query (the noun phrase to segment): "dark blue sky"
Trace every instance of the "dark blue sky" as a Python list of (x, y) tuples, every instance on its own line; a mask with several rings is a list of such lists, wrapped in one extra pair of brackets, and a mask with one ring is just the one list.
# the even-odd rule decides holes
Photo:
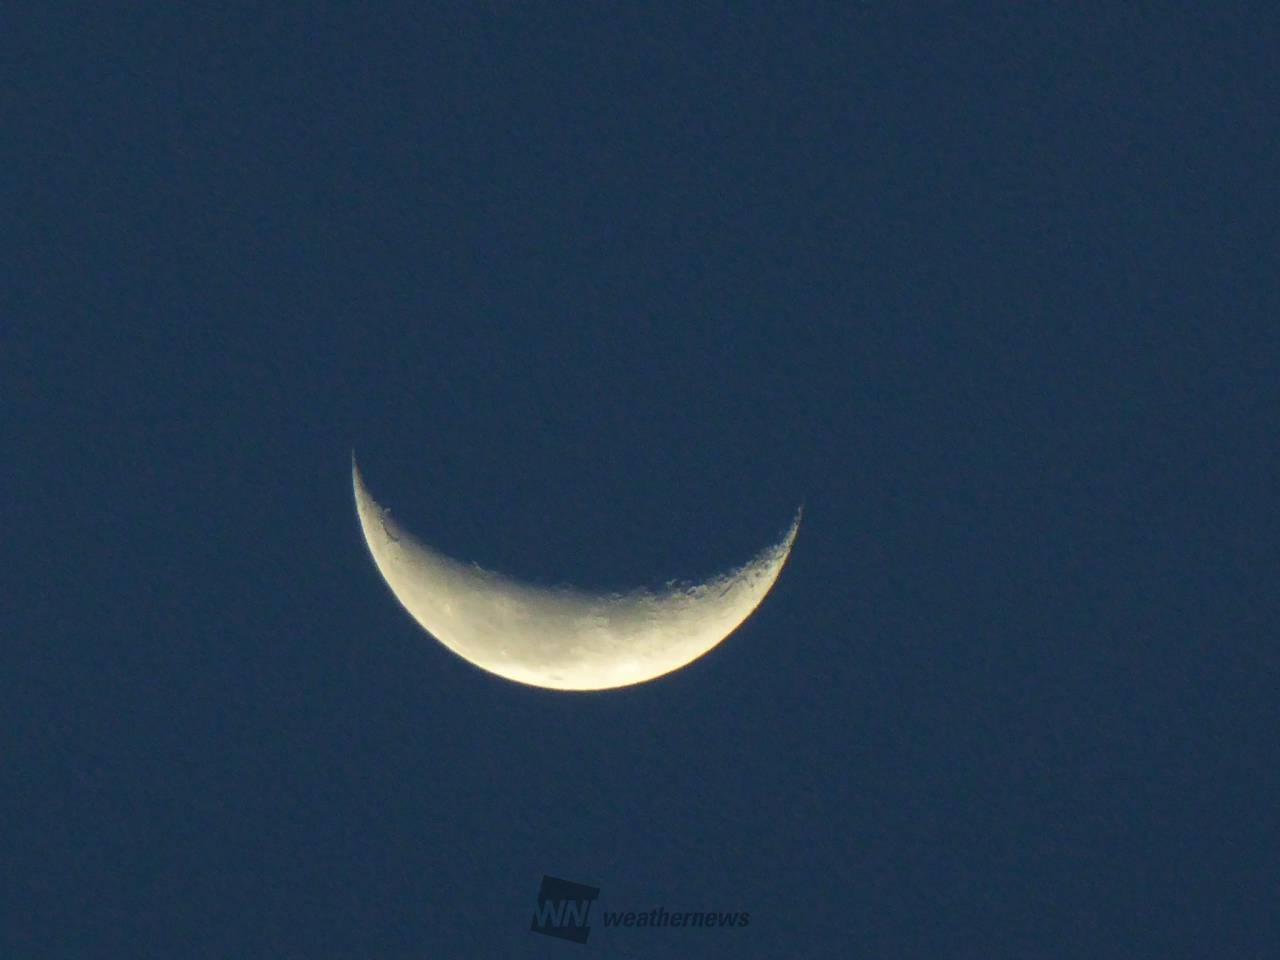
[[(1271, 4), (1174, 5), (1157, 13), (947, 4), (798, 13), (776, 6), (364, 5), (80, 10), (44, 3), (5, 22), (4, 279), (0, 316), (6, 492), (0, 723), (5, 803), (3, 955), (15, 957), (1249, 957), (1277, 947), (1276, 443), (1278, 399), (1276, 12)], [(788, 567), (757, 615), (706, 658), (650, 685), (577, 696), (522, 687), (481, 672), (444, 650), (401, 611), (369, 560), (353, 511), (348, 464), (354, 446), (375, 495), (446, 553), (541, 582), (617, 588), (718, 573), (773, 540), (803, 499), (806, 518)], [(747, 929), (594, 931), (585, 948), (528, 932), (543, 873), (601, 887), (600, 909), (749, 910)]]

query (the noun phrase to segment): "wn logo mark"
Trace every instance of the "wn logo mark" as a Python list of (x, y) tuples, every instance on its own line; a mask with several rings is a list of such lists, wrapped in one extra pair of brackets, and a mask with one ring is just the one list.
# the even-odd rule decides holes
[(599, 894), (599, 888), (584, 885), (545, 875), (542, 879), (537, 899), (537, 905), (530, 929), (543, 934), (585, 944), (589, 936), (590, 928), (587, 922), (592, 904)]

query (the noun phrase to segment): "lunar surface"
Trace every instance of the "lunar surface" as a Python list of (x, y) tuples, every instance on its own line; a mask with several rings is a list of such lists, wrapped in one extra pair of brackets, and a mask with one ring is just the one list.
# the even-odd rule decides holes
[(453, 652), (482, 669), (520, 683), (560, 690), (601, 690), (644, 682), (681, 668), (718, 645), (753, 612), (773, 586), (789, 554), (800, 524), (799, 511), (782, 539), (741, 566), (701, 584), (606, 594), (532, 585), (449, 558), (419, 541), (399, 526), (368, 492), (353, 456), (353, 485), (359, 520), (374, 562), (398, 600), (422, 627)]

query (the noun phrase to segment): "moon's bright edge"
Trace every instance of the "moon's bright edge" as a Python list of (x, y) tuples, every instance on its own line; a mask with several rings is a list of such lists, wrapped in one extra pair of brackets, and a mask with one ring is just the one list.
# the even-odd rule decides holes
[(570, 588), (538, 587), (449, 558), (421, 542), (399, 526), (371, 496), (352, 457), (353, 485), (359, 521), (375, 564), (399, 601), (421, 626), (452, 651), (482, 669), (521, 683), (558, 690), (604, 690), (648, 681), (684, 666), (719, 644), (755, 610), (776, 581), (795, 540), (801, 516), (799, 511), (782, 539), (741, 566), (696, 586), (597, 595)]

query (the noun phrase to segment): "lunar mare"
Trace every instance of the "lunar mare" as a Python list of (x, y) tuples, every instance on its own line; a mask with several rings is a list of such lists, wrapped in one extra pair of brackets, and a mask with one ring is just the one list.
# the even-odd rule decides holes
[(359, 520), (374, 562), (398, 600), (420, 625), (450, 650), (484, 670), (521, 683), (561, 690), (600, 690), (644, 682), (681, 668), (718, 645), (754, 611), (774, 584), (790, 552), (800, 521), (799, 511), (784, 537), (743, 565), (699, 585), (615, 594), (594, 594), (570, 588), (543, 588), (454, 560), (425, 545), (401, 528), (368, 492), (353, 457), (353, 486)]

